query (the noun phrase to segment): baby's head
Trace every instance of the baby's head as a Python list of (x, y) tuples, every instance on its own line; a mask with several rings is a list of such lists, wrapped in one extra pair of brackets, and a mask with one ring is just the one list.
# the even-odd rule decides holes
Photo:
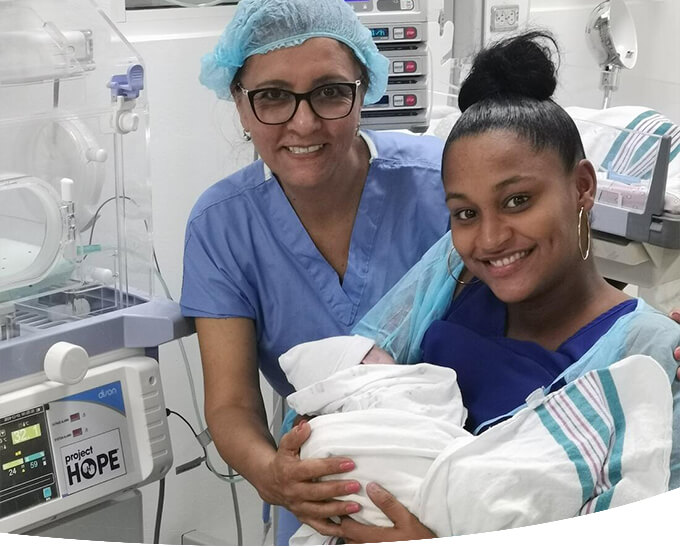
[[(386, 359), (389, 355), (378, 348), (373, 351), (375, 345), (373, 340), (360, 336), (337, 336), (298, 344), (279, 357), (279, 363), (288, 380), (297, 391), (323, 380), (335, 373), (360, 364), (370, 354), (372, 359)], [(388, 362), (383, 360), (378, 362)]]

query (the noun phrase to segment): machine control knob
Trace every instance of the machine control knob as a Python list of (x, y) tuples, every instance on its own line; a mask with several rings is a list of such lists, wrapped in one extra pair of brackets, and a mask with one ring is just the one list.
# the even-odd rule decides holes
[(108, 154), (106, 150), (101, 148), (88, 148), (85, 154), (87, 160), (102, 163), (106, 161), (108, 157)]
[(125, 134), (134, 131), (136, 131), (139, 125), (139, 117), (137, 113), (131, 112), (122, 112), (118, 118), (118, 128), (121, 132)]
[(89, 366), (89, 356), (85, 349), (80, 346), (64, 342), (57, 342), (47, 352), (44, 359), (44, 370), (49, 380), (69, 385), (76, 384), (83, 379)]

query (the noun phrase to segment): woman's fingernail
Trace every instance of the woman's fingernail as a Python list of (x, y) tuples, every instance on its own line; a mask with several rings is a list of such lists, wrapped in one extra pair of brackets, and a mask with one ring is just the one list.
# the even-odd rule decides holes
[(349, 514), (355, 513), (361, 510), (361, 506), (357, 503), (351, 502), (353, 503), (348, 503), (345, 507), (346, 513)]
[(345, 461), (340, 464), (340, 470), (343, 471), (349, 471), (354, 469), (355, 465), (353, 461)]
[(359, 483), (350, 483), (345, 486), (345, 489), (346, 493), (351, 494), (359, 492), (360, 488), (360, 487)]
[(298, 431), (301, 431), (303, 427), (307, 422), (307, 421), (303, 419), (298, 423), (297, 428)]
[(370, 482), (365, 489), (369, 492), (374, 493), (378, 493), (382, 491), (382, 489), (378, 484), (374, 482)]

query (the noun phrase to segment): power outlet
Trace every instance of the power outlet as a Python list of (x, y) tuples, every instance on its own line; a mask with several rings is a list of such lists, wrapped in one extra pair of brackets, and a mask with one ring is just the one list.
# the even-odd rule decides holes
[(520, 18), (520, 6), (516, 4), (514, 5), (503, 5), (495, 6), (491, 7), (490, 28), (491, 32), (500, 32), (516, 30), (519, 26)]

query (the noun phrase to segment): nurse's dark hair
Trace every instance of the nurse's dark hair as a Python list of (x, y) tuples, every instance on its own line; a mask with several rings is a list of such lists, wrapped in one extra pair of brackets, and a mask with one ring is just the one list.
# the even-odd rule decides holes
[(470, 72), (460, 89), (458, 100), (461, 115), (451, 130), (444, 149), (444, 159), (451, 144), (462, 137), (476, 135), (492, 130), (507, 130), (527, 140), (535, 150), (554, 149), (559, 155), (566, 171), (571, 171), (580, 160), (585, 158), (583, 146), (575, 123), (565, 110), (551, 99), (557, 84), (557, 68), (552, 59), (553, 55), (559, 56), (559, 50), (555, 39), (548, 31), (535, 30), (494, 43), (476, 55)]

